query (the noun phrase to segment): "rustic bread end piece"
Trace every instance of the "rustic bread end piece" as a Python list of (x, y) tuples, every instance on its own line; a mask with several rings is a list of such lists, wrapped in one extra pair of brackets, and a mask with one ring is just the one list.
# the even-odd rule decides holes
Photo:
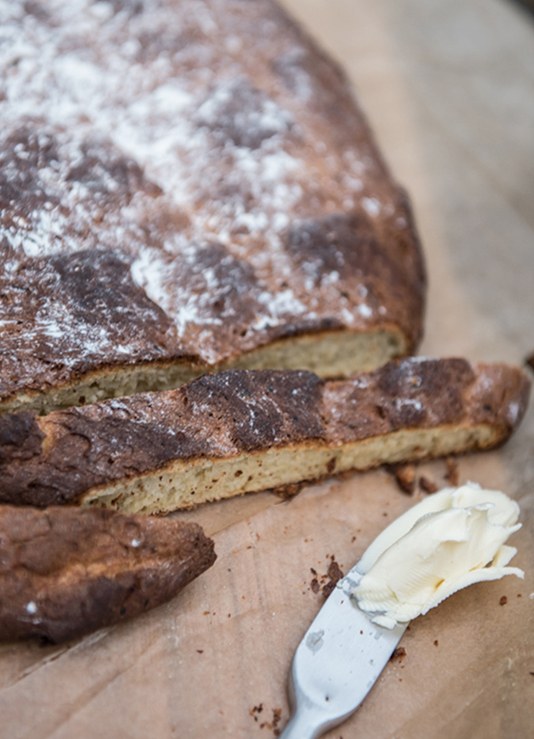
[(56, 412), (41, 418), (29, 411), (0, 417), (0, 501), (41, 506), (73, 502), (84, 505), (103, 505), (131, 512), (152, 513), (192, 507), (204, 502), (254, 491), (293, 485), (352, 470), (366, 470), (384, 463), (393, 464), (490, 448), (506, 440), (518, 425), (526, 407), (530, 384), (520, 369), (503, 365), (480, 365), (473, 367), (464, 359), (409, 359), (390, 363), (382, 368), (344, 381), (324, 382), (308, 371), (232, 371), (202, 377), (175, 391), (144, 394)]
[(53, 507), (43, 510), (27, 507), (0, 506), (0, 640), (7, 641), (36, 637), (51, 643), (60, 643), (137, 615), (170, 600), (188, 583), (212, 565), (216, 558), (211, 540), (205, 536), (200, 526), (175, 520), (118, 514), (112, 511), (98, 509), (90, 510), (68, 507)]

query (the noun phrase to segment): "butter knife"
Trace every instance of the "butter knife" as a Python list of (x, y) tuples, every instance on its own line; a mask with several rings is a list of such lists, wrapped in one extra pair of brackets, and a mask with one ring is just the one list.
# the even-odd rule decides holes
[[(298, 646), (293, 662), (290, 689), (295, 713), (281, 736), (285, 739), (314, 739), (344, 721), (360, 705), (385, 666), (407, 627), (404, 619), (382, 609), (370, 617), (358, 607), (351, 595), (363, 577), (380, 561), (378, 580), (378, 601), (367, 596), (367, 602), (380, 606), (382, 594), (417, 583), (421, 586), (427, 577), (426, 601), (407, 601), (408, 610), (400, 611), (412, 618), (427, 611), (458, 590), (475, 582), (499, 579), (508, 574), (524, 578), (523, 570), (506, 566), (518, 550), (504, 545), (510, 535), (521, 527), (517, 522), (520, 510), (518, 504), (500, 491), (485, 490), (475, 483), (468, 483), (460, 488), (447, 488), (421, 501), (395, 520), (372, 542), (356, 565), (338, 583)], [(396, 567), (400, 562), (407, 573), (397, 572)], [(390, 629), (379, 626), (380, 622), (394, 627)], [(395, 578), (389, 584), (387, 577)]]
[(368, 616), (360, 610), (349, 596), (364, 574), (357, 564), (336, 586), (306, 633), (295, 653), (290, 682), (290, 696), (295, 712), (281, 735), (281, 739), (315, 739), (344, 721), (357, 709), (379, 676), (405, 631), (407, 624), (399, 624), (392, 631), (373, 624)]

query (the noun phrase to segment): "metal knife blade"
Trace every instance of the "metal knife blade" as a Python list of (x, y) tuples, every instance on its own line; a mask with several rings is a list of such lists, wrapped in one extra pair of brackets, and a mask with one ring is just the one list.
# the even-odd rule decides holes
[(362, 612), (349, 597), (363, 575), (357, 564), (336, 586), (303, 638), (294, 656), (290, 685), (290, 690), (295, 712), (282, 734), (280, 739), (314, 739), (341, 723), (353, 713), (363, 700), (382, 671), (406, 629), (407, 624), (397, 625), (392, 631), (373, 624), (368, 616)]

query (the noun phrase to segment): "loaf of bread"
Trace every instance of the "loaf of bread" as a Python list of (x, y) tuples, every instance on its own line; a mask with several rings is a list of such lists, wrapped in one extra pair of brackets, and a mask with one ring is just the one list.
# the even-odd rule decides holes
[(12, 1), (0, 9), (0, 347), (0, 411), (33, 408), (41, 412), (146, 390), (170, 389), (206, 372), (229, 368), (308, 368), (323, 377), (344, 377), (414, 351), (421, 334), (425, 284), (424, 268), (408, 200), (390, 176), (340, 69), (270, 0), (156, 0), (86, 3), (70, 0), (47, 3)]
[(409, 359), (392, 362), (377, 370), (348, 380), (324, 381), (308, 371), (237, 370), (203, 376), (176, 390), (109, 400), (81, 408), (69, 408), (40, 418), (32, 410), (0, 416), (0, 502), (41, 506), (70, 503), (86, 506), (107, 506), (129, 512), (157, 513), (175, 510), (252, 491), (293, 486), (350, 470), (365, 470), (384, 463), (398, 463), (494, 447), (509, 437), (524, 415), (530, 383), (520, 369), (498, 364), (481, 364), (473, 367), (464, 359)]
[(87, 510), (74, 507), (53, 507), (43, 510), (27, 507), (0, 506), (0, 641), (34, 637), (53, 643), (63, 642), (142, 613), (171, 599), (188, 583), (212, 565), (216, 558), (211, 540), (205, 536), (200, 526), (175, 520), (122, 514), (106, 510)]

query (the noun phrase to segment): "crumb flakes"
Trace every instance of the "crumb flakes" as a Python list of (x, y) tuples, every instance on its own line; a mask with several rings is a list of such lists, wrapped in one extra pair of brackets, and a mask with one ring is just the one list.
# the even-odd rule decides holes
[(402, 660), (406, 655), (406, 651), (404, 647), (397, 647), (393, 652), (391, 656), (389, 661)]
[(411, 464), (406, 465), (401, 465), (393, 467), (393, 473), (398, 486), (402, 492), (409, 494), (413, 494), (415, 487), (415, 465)]
[(446, 465), (446, 472), (445, 476), (454, 487), (457, 487), (459, 484), (459, 471), (458, 464), (455, 458), (451, 457), (447, 457), (445, 461)]
[(421, 476), (419, 479), (419, 486), (422, 491), (428, 494), (432, 494), (438, 491), (438, 486), (434, 480), (426, 476)]
[(327, 555), (327, 559), (331, 560), (328, 567), (327, 573), (319, 576), (314, 568), (309, 568), (314, 576), (310, 583), (311, 590), (316, 594), (321, 590), (326, 599), (331, 594), (337, 583), (344, 575), (343, 571), (340, 566), (336, 561), (334, 555)]

